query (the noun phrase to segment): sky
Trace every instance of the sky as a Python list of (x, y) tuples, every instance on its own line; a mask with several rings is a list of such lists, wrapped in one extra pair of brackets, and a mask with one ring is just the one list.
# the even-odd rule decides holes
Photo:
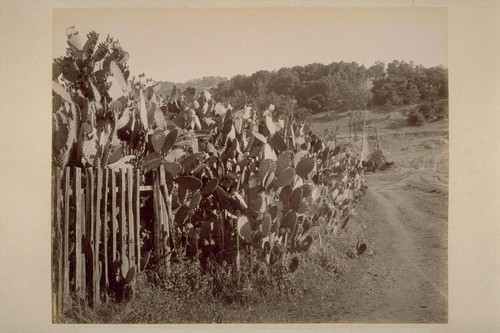
[(238, 74), (248, 75), (260, 70), (272, 70), (317, 62), (325, 64), (342, 61), (354, 61), (369, 67), (377, 61), (388, 63), (394, 60), (410, 61), (428, 67), (448, 64), (448, 31), (447, 10), (443, 8), (186, 8), (159, 8), (149, 9), (127, 8), (113, 9), (53, 9), (53, 57), (64, 55), (66, 47), (66, 27), (73, 26), (84, 36), (93, 30), (100, 34), (100, 42), (108, 34), (115, 38), (130, 55), (128, 64), (133, 76), (142, 73), (155, 80), (181, 82), (205, 76), (221, 76), (230, 78)]

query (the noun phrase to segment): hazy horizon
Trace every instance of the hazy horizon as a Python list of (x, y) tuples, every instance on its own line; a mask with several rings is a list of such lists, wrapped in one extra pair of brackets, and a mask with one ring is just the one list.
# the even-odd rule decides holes
[(443, 8), (241, 8), (137, 9), (126, 8), (122, 9), (53, 9), (53, 57), (64, 56), (66, 47), (66, 27), (74, 25), (85, 42), (86, 34), (93, 30), (98, 32), (100, 42), (108, 35), (120, 40), (122, 47), (130, 53), (129, 65), (132, 75), (143, 73), (157, 81), (183, 82), (208, 76), (221, 76), (229, 79), (237, 74), (248, 75), (260, 70), (272, 71), (284, 67), (302, 66), (312, 63), (355, 62), (368, 68), (378, 60), (388, 64), (394, 60), (410, 62), (427, 67), (442, 65), (448, 67), (447, 31), (447, 10)]

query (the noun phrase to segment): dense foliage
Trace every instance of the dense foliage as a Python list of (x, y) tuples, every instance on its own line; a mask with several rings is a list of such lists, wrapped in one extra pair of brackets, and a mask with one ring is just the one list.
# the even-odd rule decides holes
[(380, 73), (380, 62), (378, 65), (378, 76), (373, 82), (373, 86), (371, 90), (373, 93), (373, 102), (377, 105), (390, 105), (397, 106), (405, 104), (412, 104), (432, 98), (447, 98), (448, 92), (448, 74), (447, 69), (441, 66), (426, 68), (423, 66), (396, 60), (388, 64), (385, 73)]
[(302, 116), (310, 112), (314, 113), (324, 111), (362, 108), (369, 104), (380, 105), (393, 105), (412, 104), (433, 97), (447, 98), (447, 69), (441, 66), (426, 68), (422, 66), (395, 60), (387, 65), (387, 70), (384, 63), (378, 61), (368, 69), (354, 62), (336, 62), (326, 65), (317, 63), (289, 68), (282, 68), (276, 71), (258, 71), (248, 76), (238, 75), (227, 81), (221, 82), (213, 91), (215, 97), (234, 103), (234, 99), (244, 94), (257, 108), (273, 103), (278, 109), (278, 115), (282, 104), (286, 109), (290, 105), (295, 105), (291, 111), (298, 113)]
[[(351, 217), (354, 203), (366, 187), (359, 159), (345, 147), (330, 148), (328, 142), (312, 133), (305, 122), (297, 117), (294, 100), (271, 93), (252, 104), (246, 94), (237, 92), (225, 103), (215, 101), (209, 92), (188, 88), (182, 92), (174, 86), (169, 96), (156, 95), (154, 88), (155, 83), (142, 75), (129, 79), (129, 72), (125, 63), (129, 56), (113, 38), (108, 37), (103, 43), (97, 44), (98, 36), (95, 32), (89, 33), (83, 45), (76, 30), (69, 28), (67, 32), (69, 45), (67, 55), (53, 61), (54, 167), (135, 168), (143, 170), (146, 180), (159, 175), (159, 170), (165, 169), (166, 186), (162, 188), (162, 204), (166, 206), (167, 220), (159, 236), (167, 258), (152, 258), (151, 265), (158, 267), (161, 261), (175, 262), (181, 259), (197, 260), (205, 271), (212, 271), (214, 277), (222, 266), (235, 270), (235, 282), (262, 272), (242, 272), (242, 263), (260, 261), (266, 272), (281, 275), (297, 268), (298, 259), (289, 254), (307, 251), (321, 231), (332, 232), (343, 229)], [(288, 74), (283, 74), (282, 81), (275, 86), (285, 90)], [(327, 76), (327, 80), (344, 80), (340, 74)]]
[(304, 66), (297, 66), (290, 68), (282, 68), (276, 71), (259, 71), (249, 76), (237, 75), (230, 80), (222, 83), (213, 91), (216, 98), (224, 98), (229, 100), (239, 94), (244, 94), (254, 103), (258, 106), (267, 105), (272, 102), (278, 107), (283, 104), (296, 104), (295, 110), (314, 113), (333, 109), (361, 107), (368, 102), (371, 96), (368, 90), (367, 79), (369, 74), (365, 67), (353, 62), (341, 62), (328, 65), (316, 63)]

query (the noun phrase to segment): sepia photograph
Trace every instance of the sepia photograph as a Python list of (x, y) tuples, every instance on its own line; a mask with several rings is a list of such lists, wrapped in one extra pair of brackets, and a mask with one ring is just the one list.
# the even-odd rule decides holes
[(251, 0), (162, 0), (134, 1), (0, 0), (0, 332), (194, 332), (283, 332), (402, 333), (498, 332), (500, 325), (500, 204), (499, 149), (500, 61), (500, 3), (492, 0)]
[(449, 193), (448, 8), (57, 8), (52, 10), (52, 40), (51, 271), (52, 323), (100, 324), (269, 323), (448, 323), (448, 207)]

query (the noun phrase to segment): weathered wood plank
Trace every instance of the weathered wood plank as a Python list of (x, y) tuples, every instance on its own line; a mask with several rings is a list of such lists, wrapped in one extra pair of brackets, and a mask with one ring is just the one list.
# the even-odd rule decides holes
[(57, 286), (56, 282), (57, 274), (57, 255), (56, 251), (57, 239), (57, 233), (56, 208), (57, 204), (56, 185), (56, 180), (57, 168), (53, 168), (51, 174), (51, 239), (51, 282), (52, 318), (52, 323), (57, 323)]
[(100, 266), (101, 268), (99, 255), (100, 251), (101, 227), (101, 215), (102, 195), (103, 169), (97, 169), (96, 176), (97, 176), (95, 192), (96, 192), (95, 199), (96, 197), (95, 208), (95, 219), (94, 221), (95, 225), (94, 229), (95, 233), (94, 237), (93, 268), (93, 306), (100, 304)]
[(159, 199), (160, 212), (161, 218), (160, 217), (161, 225), (161, 231), (160, 229), (161, 239), (162, 253), (167, 253), (169, 249), (168, 248), (168, 239), (170, 236), (170, 229), (169, 220), (167, 212), (166, 197), (165, 197), (167, 186), (165, 173), (165, 169), (163, 165), (161, 165), (159, 170), (160, 174), (159, 180), (160, 180), (158, 197)]
[(94, 296), (95, 296), (94, 289), (94, 274), (95, 266), (94, 261), (94, 257), (95, 229), (95, 186), (94, 188), (95, 181), (94, 170), (89, 168), (85, 171), (87, 171), (87, 191), (86, 195), (87, 199), (87, 212), (88, 212), (86, 221), (87, 225), (87, 234), (88, 244), (86, 244), (87, 252), (86, 250), (87, 274), (89, 277), (89, 281), (88, 285), (90, 286), (89, 293), (92, 300), (93, 305), (95, 301)]
[(78, 298), (83, 297), (82, 292), (81, 294), (82, 288), (81, 284), (82, 278), (81, 274), (82, 250), (82, 211), (81, 178), (81, 169), (75, 167), (74, 180), (74, 185), (75, 193), (74, 191), (75, 209), (75, 292)]
[(161, 256), (159, 236), (160, 230), (159, 226), (160, 226), (160, 215), (159, 196), (158, 198), (159, 190), (159, 185), (158, 172), (154, 170), (153, 193), (153, 199), (154, 221), (153, 234), (154, 244), (154, 251), (156, 260), (158, 260)]
[(70, 167), (66, 167), (64, 176), (65, 180), (64, 189), (64, 216), (63, 239), (63, 304), (63, 312), (65, 308), (65, 305), (69, 304), (70, 297), (69, 292), (69, 271), (70, 267), (69, 258), (69, 230), (70, 208), (70, 198), (71, 190), (70, 185), (71, 175), (71, 171)]
[(56, 190), (55, 188), (56, 196), (56, 233), (57, 245), (56, 249), (57, 255), (57, 276), (56, 280), (57, 290), (57, 316), (62, 315), (62, 303), (63, 289), (62, 291), (63, 283), (63, 267), (62, 263), (63, 259), (62, 242), (62, 236), (61, 213), (62, 195), (64, 195), (61, 190), (61, 181), (63, 169), (56, 169)]
[(117, 213), (117, 204), (116, 177), (116, 173), (112, 170), (110, 170), (111, 184), (111, 222), (110, 220), (111, 226), (112, 249), (112, 260), (114, 264), (117, 258), (117, 223), (116, 219)]
[(120, 256), (121, 260), (125, 260), (126, 256), (127, 246), (126, 248), (127, 243), (126, 234), (126, 221), (127, 223), (126, 216), (127, 212), (126, 211), (126, 169), (120, 169), (120, 186), (119, 184), (120, 192), (120, 241), (121, 249)]
[(134, 214), (135, 228), (136, 250), (136, 254), (137, 270), (140, 270), (141, 266), (141, 262), (140, 233), (140, 220), (141, 222), (140, 215), (140, 170), (135, 170), (134, 173)]
[(87, 227), (86, 219), (87, 213), (87, 203), (86, 205), (88, 195), (86, 190), (84, 194), (81, 198), (81, 205), (82, 209), (81, 222), (82, 244), (81, 268), (81, 300), (86, 300), (87, 294), (87, 289), (86, 282), (87, 284), (86, 275), (86, 267), (87, 263), (86, 259)]
[(131, 268), (135, 266), (136, 259), (135, 256), (135, 244), (134, 240), (135, 236), (134, 220), (133, 205), (134, 207), (133, 194), (133, 169), (127, 169), (127, 197), (128, 219), (128, 239), (129, 267)]
[(109, 245), (108, 242), (109, 234), (108, 230), (109, 226), (109, 221), (112, 219), (108, 219), (108, 203), (109, 181), (109, 175), (110, 169), (104, 169), (104, 210), (103, 233), (103, 238), (104, 260), (104, 264), (103, 268), (104, 272), (104, 281), (105, 289), (109, 291), (109, 278), (108, 273), (109, 269), (108, 256)]

